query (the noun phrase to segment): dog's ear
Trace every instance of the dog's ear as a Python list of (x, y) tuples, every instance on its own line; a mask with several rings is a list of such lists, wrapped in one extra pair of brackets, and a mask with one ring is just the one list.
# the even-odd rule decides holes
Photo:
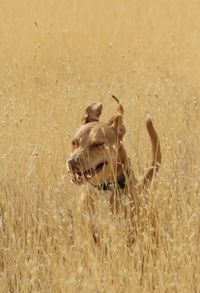
[(85, 111), (86, 113), (87, 114), (83, 117), (82, 122), (84, 124), (86, 124), (90, 122), (99, 121), (99, 116), (101, 115), (102, 109), (102, 104), (100, 103), (96, 103), (96, 102), (87, 107)]
[(118, 104), (117, 113), (113, 116), (111, 118), (108, 122), (108, 126), (109, 125), (114, 128), (114, 129), (117, 133), (118, 136), (120, 140), (122, 140), (124, 135), (125, 135), (126, 130), (123, 121), (123, 115), (124, 111), (123, 107), (119, 101), (115, 96), (111, 96), (117, 101)]
[[(123, 120), (123, 116), (121, 114), (117, 114), (111, 118), (108, 124), (115, 130), (120, 141), (121, 140), (122, 140), (126, 132), (126, 130)], [(112, 122), (111, 120), (112, 118)]]

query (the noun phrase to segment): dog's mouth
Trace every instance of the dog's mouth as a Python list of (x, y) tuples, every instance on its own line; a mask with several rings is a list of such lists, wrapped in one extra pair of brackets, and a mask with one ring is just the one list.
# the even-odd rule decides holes
[(83, 172), (77, 172), (79, 171), (74, 172), (70, 172), (73, 176), (72, 181), (73, 183), (82, 184), (87, 181), (90, 181), (96, 175), (103, 170), (103, 168), (109, 163), (106, 161), (104, 161), (100, 163), (95, 166), (97, 167), (89, 169)]

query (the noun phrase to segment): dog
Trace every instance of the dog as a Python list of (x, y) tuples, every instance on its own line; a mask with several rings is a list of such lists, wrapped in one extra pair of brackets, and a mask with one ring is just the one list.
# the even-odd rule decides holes
[(68, 160), (68, 170), (71, 175), (73, 183), (90, 187), (82, 195), (80, 201), (82, 206), (86, 208), (91, 215), (95, 215), (95, 201), (101, 193), (109, 195), (109, 201), (110, 207), (113, 212), (117, 212), (122, 203), (126, 201), (125, 207), (128, 201), (131, 209), (131, 217), (138, 213), (140, 205), (139, 194), (148, 188), (153, 178), (159, 169), (161, 162), (161, 151), (159, 139), (151, 118), (148, 117), (146, 123), (147, 130), (150, 137), (152, 148), (152, 163), (144, 176), (140, 181), (136, 178), (123, 144), (123, 140), (126, 130), (123, 119), (124, 111), (123, 106), (115, 96), (112, 96), (118, 104), (117, 112), (111, 118), (108, 122), (104, 122), (98, 121), (102, 112), (102, 104), (95, 102), (87, 107), (81, 125), (73, 137), (72, 142), (72, 152)]

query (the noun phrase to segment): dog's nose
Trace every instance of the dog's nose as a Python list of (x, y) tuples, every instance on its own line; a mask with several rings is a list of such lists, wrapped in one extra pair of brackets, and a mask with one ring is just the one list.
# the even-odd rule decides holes
[(68, 161), (68, 165), (70, 170), (72, 170), (76, 168), (78, 164), (78, 160), (79, 161), (77, 156), (72, 156), (74, 157), (70, 157)]

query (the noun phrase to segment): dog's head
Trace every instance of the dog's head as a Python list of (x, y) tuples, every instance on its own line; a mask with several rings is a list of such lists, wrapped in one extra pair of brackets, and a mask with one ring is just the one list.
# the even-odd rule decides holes
[(88, 181), (94, 184), (101, 184), (106, 181), (110, 181), (115, 178), (119, 168), (122, 168), (124, 151), (122, 144), (122, 140), (125, 133), (125, 127), (123, 121), (123, 108), (116, 98), (113, 96), (117, 101), (119, 105), (116, 114), (106, 123), (98, 121), (102, 111), (102, 104), (98, 103), (94, 103), (86, 108), (86, 114), (83, 119), (81, 125), (75, 134), (72, 140), (72, 152), (68, 160), (68, 169), (72, 176), (72, 181), (78, 184), (82, 184)]

